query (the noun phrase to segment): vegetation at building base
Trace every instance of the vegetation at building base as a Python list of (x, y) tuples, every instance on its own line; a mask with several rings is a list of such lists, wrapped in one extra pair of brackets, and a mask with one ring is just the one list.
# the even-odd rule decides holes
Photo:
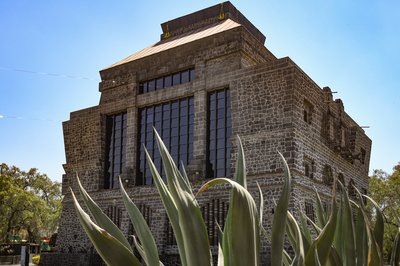
[(40, 255), (35, 255), (37, 256), (33, 256), (32, 259), (32, 263), (36, 265), (39, 265), (40, 259)]
[[(271, 265), (383, 265), (383, 245), (384, 219), (380, 209), (374, 201), (358, 192), (359, 202), (354, 202), (348, 198), (347, 192), (339, 182), (337, 192), (334, 184), (330, 214), (325, 212), (317, 192), (317, 224), (311, 221), (300, 211), (299, 223), (288, 209), (291, 187), (291, 176), (285, 160), (281, 154), (284, 167), (284, 185), (274, 213), (272, 231), (268, 236), (271, 246)], [(154, 180), (172, 226), (178, 247), (182, 266), (205, 265), (212, 265), (212, 260), (206, 227), (201, 214), (200, 208), (185, 172), (180, 173), (159, 136), (156, 134), (158, 144), (167, 178), (167, 185), (161, 178), (148, 153), (147, 157)], [(227, 184), (231, 186), (230, 206), (223, 232), (221, 229), (222, 240), (219, 244), (218, 255), (218, 265), (260, 265), (260, 240), (266, 231), (262, 228), (263, 200), (262, 192), (259, 188), (260, 203), (258, 207), (247, 189), (245, 160), (241, 143), (238, 137), (238, 154), (234, 179), (217, 178), (205, 183), (197, 193), (202, 193), (211, 187), (220, 184)], [(71, 190), (76, 210), (81, 224), (100, 255), (108, 265), (142, 265), (123, 234), (101, 210), (84, 189), (78, 180), (80, 193), (91, 217), (85, 213)], [(125, 192), (121, 181), (120, 187), (123, 200), (137, 235), (134, 239), (135, 246), (146, 265), (161, 265), (156, 244), (151, 232), (139, 210)], [(395, 242), (391, 259), (391, 265), (399, 265), (400, 249), (399, 232)], [(375, 222), (370, 219), (363, 201), (363, 197), (374, 206)], [(293, 250), (292, 255), (284, 250), (285, 240), (288, 240)], [(307, 223), (311, 224), (316, 234), (311, 234)], [(354, 223), (353, 210), (357, 217)]]
[(400, 162), (393, 169), (393, 173), (389, 174), (381, 170), (375, 170), (369, 181), (369, 194), (377, 203), (381, 209), (384, 216), (385, 229), (384, 232), (384, 245), (383, 243), (384, 256), (389, 261), (392, 253), (393, 241), (394, 243), (400, 224)]
[(47, 175), (39, 173), (37, 169), (33, 168), (26, 172), (14, 166), (9, 166), (6, 164), (0, 164), (0, 243), (9, 242), (17, 242), (21, 240), (20, 236), (25, 235), (28, 242), (34, 242), (39, 243), (41, 237), (45, 236), (50, 238), (57, 229), (59, 219), (61, 211), (61, 204), (62, 196), (60, 183), (51, 181)]

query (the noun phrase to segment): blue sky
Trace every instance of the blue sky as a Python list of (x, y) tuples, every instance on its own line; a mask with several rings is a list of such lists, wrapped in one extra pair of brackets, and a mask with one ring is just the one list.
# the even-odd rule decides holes
[[(100, 95), (98, 91), (99, 76), (98, 71), (158, 41), (161, 23), (218, 3), (214, 1), (142, 1), (126, 0), (114, 1), (40, 0), (1, 0), (0, 8), (0, 161), (26, 169), (35, 167), (55, 180), (61, 181), (65, 157), (61, 122), (67, 120), (70, 112), (98, 104)], [(320, 87), (327, 86), (338, 92), (334, 97), (344, 100), (345, 110), (361, 125), (371, 126), (366, 132), (373, 142), (370, 168), (391, 172), (393, 167), (400, 159), (400, 92), (399, 88), (400, 74), (400, 1), (345, 0), (303, 1), (236, 0), (231, 2), (266, 36), (266, 47), (278, 57), (290, 56)]]

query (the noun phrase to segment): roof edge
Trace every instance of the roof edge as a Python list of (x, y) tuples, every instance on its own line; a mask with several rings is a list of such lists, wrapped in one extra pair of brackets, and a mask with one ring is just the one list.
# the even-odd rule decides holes
[(220, 20), (223, 20), (229, 18), (238, 23), (242, 25), (259, 41), (263, 44), (265, 43), (266, 37), (234, 6), (229, 0), (220, 4), (215, 5), (178, 18), (165, 22), (161, 24), (162, 32), (161, 36), (161, 40), (171, 37), (180, 35), (186, 32), (190, 31), (207, 26), (208, 25), (213, 24)]

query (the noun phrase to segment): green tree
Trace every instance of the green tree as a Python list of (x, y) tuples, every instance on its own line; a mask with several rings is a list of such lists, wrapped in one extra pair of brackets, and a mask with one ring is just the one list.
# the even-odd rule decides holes
[(382, 170), (374, 170), (373, 174), (370, 178), (369, 185), (369, 191), (370, 195), (378, 204), (382, 210), (385, 218), (384, 247), (384, 251), (386, 258), (390, 257), (392, 249), (393, 242), (399, 227), (400, 227), (400, 161), (393, 169), (393, 174), (388, 174)]
[(0, 164), (0, 241), (5, 241), (9, 235), (18, 234), (25, 230), (31, 242), (37, 241), (42, 236), (51, 236), (57, 229), (59, 219), (61, 211), (61, 204), (62, 196), (60, 183), (51, 181), (47, 175), (39, 173), (37, 169), (32, 167), (27, 173), (14, 166), (9, 166), (5, 164)]

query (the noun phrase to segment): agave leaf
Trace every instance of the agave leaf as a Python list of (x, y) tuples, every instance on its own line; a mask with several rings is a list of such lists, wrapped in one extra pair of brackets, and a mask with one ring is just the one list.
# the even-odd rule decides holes
[(394, 241), (393, 244), (392, 250), (391, 257), (390, 265), (392, 266), (396, 266), (400, 265), (400, 228), (399, 228)]
[(337, 265), (344, 265), (338, 253), (337, 249), (333, 246), (331, 248), (331, 252), (330, 252), (327, 264), (328, 265), (336, 266)]
[[(156, 266), (160, 265), (158, 251), (157, 246), (150, 229), (147, 224), (147, 223), (139, 209), (137, 207), (129, 197), (126, 192), (120, 178), (119, 179), (120, 188), (124, 204), (132, 223), (143, 249), (143, 254), (141, 253), (144, 260), (148, 266)], [(135, 243), (136, 245), (136, 239), (134, 236)]]
[(247, 189), (246, 172), (246, 165), (245, 161), (243, 148), (241, 140), (239, 136), (237, 136), (238, 148), (238, 153), (236, 163), (234, 178), (234, 180), (246, 189)]
[(355, 208), (357, 212), (356, 213), (357, 217), (355, 227), (355, 239), (357, 258), (357, 266), (362, 266), (367, 265), (368, 249), (368, 239), (365, 222), (364, 221), (364, 217), (360, 206), (354, 202), (352, 201), (353, 208)]
[(193, 193), (188, 185), (188, 183), (185, 179), (180, 173), (168, 150), (162, 140), (157, 131), (153, 127), (155, 136), (157, 143), (158, 149), (160, 153), (167, 180), (167, 184), (170, 192), (175, 202), (180, 196), (178, 195), (179, 191), (177, 189), (178, 186), (180, 191), (181, 189), (194, 197)]
[(198, 265), (204, 266), (210, 264), (211, 259), (208, 236), (206, 227), (198, 204), (192, 192), (189, 188), (183, 177), (179, 172), (173, 160), (157, 132), (155, 130), (155, 134), (159, 150), (161, 155), (164, 168), (167, 178), (169, 190), (178, 212), (179, 221), (175, 226), (180, 228), (183, 243), (177, 243), (178, 245), (182, 245), (182, 249), (184, 249), (187, 265), (193, 266)]
[(336, 227), (335, 236), (334, 240), (333, 245), (336, 249), (341, 257), (345, 256), (343, 253), (344, 238), (343, 234), (342, 221), (341, 216), (342, 218), (342, 206), (343, 200), (341, 199), (340, 203), (339, 203), (336, 211), (337, 213), (337, 222)]
[(379, 253), (383, 255), (383, 247), (384, 227), (384, 218), (381, 210), (377, 203), (371, 198), (366, 195), (362, 195), (374, 206), (375, 210), (375, 216), (376, 220), (373, 229), (373, 233), (375, 238), (376, 244), (377, 244), (379, 249)]
[(282, 251), (284, 248), (285, 226), (286, 226), (287, 212), (289, 203), (291, 186), (291, 177), (288, 165), (287, 165), (286, 161), (281, 153), (279, 153), (284, 165), (284, 185), (282, 190), (281, 195), (277, 204), (275, 212), (273, 219), (272, 227), (271, 250), (271, 265), (282, 265)]
[(230, 179), (224, 178), (216, 178), (206, 183), (200, 188), (198, 193), (204, 192), (210, 187), (223, 183), (231, 184), (232, 188), (231, 199), (223, 235), (222, 247), (225, 265), (259, 265), (260, 236), (259, 235), (259, 224), (256, 204), (248, 191), (238, 183)]
[(304, 265), (304, 261), (305, 257), (303, 243), (302, 235), (298, 224), (292, 214), (288, 211), (287, 212), (287, 228), (289, 233), (290, 232), (291, 237), (290, 235), (289, 239), (292, 239), (291, 244), (295, 253), (295, 257), (294, 257), (292, 265)]
[(87, 207), (90, 214), (92, 215), (93, 219), (97, 225), (105, 230), (114, 237), (129, 250), (131, 250), (131, 246), (121, 231), (112, 221), (107, 215), (105, 215), (101, 209), (94, 201), (86, 191), (83, 187), (79, 179), (78, 175), (76, 176), (79, 190), (84, 202)]
[(144, 147), (148, 164), (155, 184), (159, 193), (173, 230), (175, 238), (179, 251), (181, 262), (183, 266), (187, 266), (186, 254), (181, 229), (179, 223), (179, 217), (177, 208), (171, 194), (168, 189), (158, 172), (146, 148)]
[(284, 266), (288, 266), (292, 265), (292, 261), (293, 262), (291, 257), (290, 256), (287, 252), (287, 251), (283, 249), (282, 255), (283, 253), (282, 259), (283, 257), (283, 264)]
[(258, 210), (259, 210), (259, 219), (260, 235), (263, 233), (267, 232), (266, 231), (263, 226), (263, 218), (264, 204), (264, 200), (262, 191), (258, 182), (256, 182), (257, 184), (259, 194), (260, 202)]
[(317, 266), (321, 266), (321, 263), (319, 257), (318, 252), (319, 251), (315, 250), (315, 265)]
[(365, 207), (363, 201), (363, 197), (359, 190), (355, 187), (354, 188), (358, 195), (360, 200), (360, 204), (359, 204), (363, 217), (363, 221), (364, 221), (368, 239), (368, 248), (367, 261), (367, 265), (375, 266), (376, 265), (383, 265), (383, 261), (382, 256), (384, 255), (379, 252), (379, 247), (375, 239), (375, 236), (373, 232), (371, 223), (367, 214), (365, 210)]
[(220, 242), (218, 245), (218, 258), (217, 265), (220, 266), (224, 266), (224, 260), (223, 253)]
[(304, 254), (307, 254), (309, 248), (312, 242), (312, 239), (311, 234), (306, 221), (305, 215), (300, 209), (300, 226), (302, 237), (303, 242)]
[[(336, 227), (337, 218), (336, 203), (336, 182), (334, 182), (333, 187), (332, 198), (331, 202), (332, 210), (330, 214), (329, 218), (325, 226), (321, 232), (311, 245), (308, 252), (307, 251), (306, 257), (305, 264), (310, 266), (319, 264), (325, 265), (329, 259), (330, 255), (331, 247), (334, 239)], [(318, 255), (318, 261), (314, 260), (317, 253)]]
[(141, 265), (139, 261), (130, 250), (117, 239), (113, 236), (100, 227), (96, 225), (84, 211), (81, 207), (76, 198), (72, 190), (71, 189), (71, 193), (73, 200), (74, 206), (81, 224), (89, 238), (93, 244), (99, 254), (106, 263), (108, 265), (112, 266), (116, 265), (120, 266), (139, 266)]
[(316, 205), (317, 213), (316, 211), (317, 219), (317, 223), (318, 227), (322, 228), (326, 225), (327, 221), (327, 215), (325, 210), (324, 210), (322, 202), (319, 194), (316, 188), (314, 186), (314, 190), (316, 195)]
[(189, 190), (189, 191), (193, 191), (188, 177), (186, 172), (185, 167), (182, 161), (181, 160), (181, 164), (182, 172), (181, 170), (182, 174), (181, 172), (184, 181), (186, 184)]
[(306, 215), (305, 216), (303, 212), (304, 219), (305, 218), (307, 221), (312, 227), (315, 231), (318, 236), (322, 231), (324, 229), (322, 229), (312, 220)]
[[(137, 250), (141, 256), (145, 261), (147, 260), (146, 255), (146, 254), (142, 245), (138, 242), (137, 238), (133, 235), (130, 236), (134, 239), (133, 240), (134, 244)], [(147, 262), (146, 263), (147, 265)]]
[(339, 185), (341, 193), (341, 202), (340, 213), (338, 216), (338, 227), (340, 230), (336, 236), (340, 236), (336, 239), (339, 239), (340, 245), (337, 245), (341, 248), (340, 251), (337, 247), (337, 250), (341, 256), (343, 265), (347, 265), (352, 266), (356, 265), (356, 255), (355, 236), (353, 220), (351, 207), (347, 192), (342, 183), (338, 180)]

